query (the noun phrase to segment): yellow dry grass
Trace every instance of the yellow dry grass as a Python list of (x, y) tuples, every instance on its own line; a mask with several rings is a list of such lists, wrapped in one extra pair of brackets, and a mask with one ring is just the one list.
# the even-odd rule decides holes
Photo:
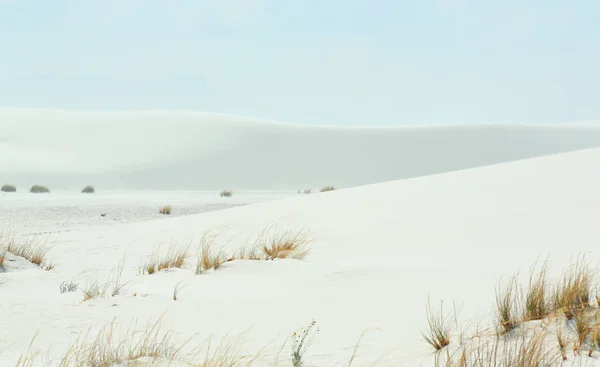
[(170, 215), (172, 211), (172, 206), (168, 205), (159, 209), (159, 214), (161, 214)]
[(308, 229), (292, 230), (288, 229), (284, 230), (279, 229), (275, 226), (269, 226), (262, 231), (255, 243), (255, 248), (260, 249), (263, 253), (265, 260), (284, 259), (294, 259), (301, 260), (305, 258), (309, 252), (308, 246), (313, 240)]
[(45, 270), (52, 270), (55, 265), (47, 260), (47, 255), (51, 248), (45, 241), (41, 240), (39, 236), (32, 236), (20, 241), (16, 240), (15, 235), (9, 232), (0, 234), (0, 249), (1, 265), (5, 258), (7, 252), (9, 252), (16, 256), (23, 258)]

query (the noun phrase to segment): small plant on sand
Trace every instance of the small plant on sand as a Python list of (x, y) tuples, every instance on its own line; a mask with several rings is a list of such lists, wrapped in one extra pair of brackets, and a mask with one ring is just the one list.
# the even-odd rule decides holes
[(318, 334), (319, 330), (316, 326), (316, 322), (314, 319), (308, 326), (301, 329), (293, 333), (291, 342), (292, 344), (292, 365), (295, 367), (302, 367), (304, 364), (304, 356), (307, 350), (310, 346), (315, 336)]
[(1, 192), (16, 192), (16, 186), (12, 185), (4, 184), (0, 189)]
[(225, 255), (223, 250), (215, 250), (214, 246), (218, 235), (210, 231), (206, 231), (201, 238), (197, 251), (197, 260), (195, 272), (197, 275), (205, 272), (211, 269), (219, 269), (222, 264), (226, 262), (228, 259)]
[(30, 190), (31, 193), (49, 193), (50, 191), (46, 186), (40, 185), (33, 185)]
[(222, 192), (221, 190), (220, 196), (223, 197), (231, 197), (233, 193), (232, 192), (231, 190), (223, 190)]
[(6, 250), (15, 255), (23, 258), (45, 270), (50, 270), (55, 266), (48, 261), (46, 255), (52, 248), (42, 241), (36, 236), (32, 236), (20, 242), (16, 240), (14, 236), (9, 235), (4, 240), (6, 243)]
[(501, 333), (504, 334), (509, 333), (517, 327), (519, 319), (517, 315), (516, 303), (517, 289), (516, 278), (511, 278), (504, 291), (496, 291), (496, 319), (501, 329)]
[(582, 353), (586, 341), (590, 335), (592, 331), (592, 327), (590, 325), (590, 320), (588, 316), (584, 310), (580, 310), (574, 317), (574, 329), (577, 335), (576, 343), (574, 347), (574, 351), (578, 354)]
[(443, 312), (443, 307), (440, 308), (440, 315), (434, 315), (431, 309), (431, 306), (428, 300), (426, 308), (428, 327), (428, 331), (426, 334), (422, 334), (425, 340), (436, 352), (441, 350), (450, 344), (450, 328), (447, 320)]
[(93, 299), (98, 298), (105, 296), (108, 290), (109, 283), (103, 283), (96, 279), (89, 279), (82, 290), (83, 296), (83, 302), (85, 302)]
[(186, 260), (189, 256), (189, 245), (186, 247), (179, 247), (176, 243), (172, 243), (167, 253), (162, 257), (159, 256), (159, 249), (154, 250), (152, 254), (147, 259), (140, 268), (140, 273), (154, 274), (157, 271), (174, 268), (182, 268)]
[(563, 273), (561, 280), (555, 289), (552, 299), (554, 309), (558, 310), (562, 310), (568, 320), (570, 320), (581, 310), (590, 306), (590, 300), (592, 285), (592, 275), (583, 258), (579, 258), (575, 264), (569, 267), (567, 271)]
[(182, 281), (179, 281), (174, 288), (173, 295), (173, 300), (176, 301), (178, 300), (178, 297), (180, 292), (183, 287), (182, 285)]
[(265, 229), (258, 237), (255, 246), (263, 252), (266, 260), (283, 259), (294, 259), (301, 260), (305, 258), (309, 252), (308, 246), (313, 240), (308, 229), (278, 231), (273, 225)]
[(563, 333), (563, 328), (559, 324), (559, 326), (556, 333), (557, 341), (562, 360), (567, 360), (567, 341)]
[(66, 293), (73, 292), (77, 291), (79, 284), (71, 281), (62, 281), (60, 285), (60, 293)]
[(171, 208), (170, 204), (159, 209), (159, 214), (161, 214), (170, 215), (172, 211), (172, 206)]
[(528, 288), (525, 297), (525, 321), (541, 320), (551, 312), (551, 308), (548, 299), (548, 293), (547, 291), (548, 285), (546, 277), (547, 271), (547, 265), (545, 262), (544, 264), (538, 273), (536, 278), (534, 271), (535, 266), (531, 271)]
[(334, 191), (335, 189), (335, 187), (333, 186), (326, 186), (324, 187), (319, 191), (323, 192)]
[(88, 185), (84, 187), (81, 192), (84, 193), (95, 193), (95, 188), (93, 187), (94, 186)]

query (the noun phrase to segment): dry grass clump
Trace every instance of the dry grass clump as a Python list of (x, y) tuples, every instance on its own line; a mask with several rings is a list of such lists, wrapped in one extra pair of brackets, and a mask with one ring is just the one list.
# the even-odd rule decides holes
[(428, 327), (428, 332), (422, 334), (423, 337), (428, 344), (437, 352), (450, 344), (451, 332), (447, 318), (443, 312), (443, 308), (440, 308), (440, 315), (434, 315), (431, 309), (431, 306), (428, 300), (426, 308)]
[(231, 190), (224, 190), (220, 192), (220, 196), (223, 197), (231, 197), (233, 193), (232, 192)]
[(197, 275), (212, 269), (216, 270), (220, 268), (222, 264), (233, 258), (228, 259), (223, 250), (224, 249), (217, 250), (214, 248), (217, 236), (219, 235), (207, 230), (201, 238), (197, 251), (197, 260), (195, 272)]
[(189, 245), (186, 247), (179, 247), (176, 243), (172, 243), (167, 253), (162, 257), (159, 256), (159, 249), (157, 249), (147, 258), (146, 262), (141, 265), (140, 270), (141, 274), (147, 273), (148, 274), (152, 274), (158, 271), (173, 268), (182, 268), (189, 256)]
[(171, 208), (170, 204), (159, 209), (159, 213), (161, 214), (170, 215), (172, 211), (172, 206)]
[(532, 268), (530, 276), (528, 288), (525, 297), (525, 304), (524, 317), (525, 321), (540, 320), (552, 312), (550, 303), (548, 301), (548, 296), (547, 267), (547, 263), (544, 263), (536, 277), (534, 270), (535, 266)]
[(590, 301), (592, 286), (592, 275), (583, 258), (579, 258), (575, 264), (569, 267), (567, 271), (563, 273), (561, 280), (555, 288), (553, 299), (553, 306), (556, 310), (560, 310), (564, 313), (566, 318), (570, 320), (581, 310), (590, 306)]
[(105, 296), (107, 292), (109, 287), (109, 283), (107, 282), (102, 283), (97, 279), (89, 279), (87, 283), (84, 286), (82, 290), (83, 296), (83, 302), (98, 298)]
[(88, 185), (84, 187), (81, 192), (84, 193), (95, 193), (95, 188), (93, 187), (94, 186)]
[(518, 308), (517, 304), (518, 300), (518, 292), (516, 278), (512, 277), (504, 290), (496, 292), (496, 320), (501, 329), (501, 333), (504, 334), (509, 333), (516, 328), (522, 318), (518, 313)]
[(13, 185), (5, 184), (0, 189), (1, 192), (16, 192), (16, 186)]
[(16, 256), (23, 258), (45, 270), (52, 270), (55, 266), (47, 260), (47, 253), (51, 250), (51, 246), (47, 245), (45, 241), (40, 240), (38, 236), (32, 236), (22, 241), (17, 241), (14, 235), (10, 234), (0, 235), (0, 242), (5, 243), (0, 245), (1, 248), (0, 253), (3, 263), (6, 252), (9, 252)]
[(33, 185), (30, 190), (31, 193), (49, 193), (50, 191), (46, 186), (40, 185)]
[(273, 226), (269, 226), (258, 236), (255, 247), (263, 252), (265, 260), (284, 259), (294, 259), (301, 260), (305, 258), (310, 250), (306, 247), (313, 241), (309, 231), (305, 229), (295, 230), (287, 230), (281, 231)]
[(333, 191), (335, 190), (335, 187), (333, 186), (327, 186), (323, 187), (320, 191), (320, 192), (324, 192)]
[(3, 267), (6, 256), (7, 251), (7, 247), (3, 246), (2, 242), (1, 244), (0, 242), (0, 267)]

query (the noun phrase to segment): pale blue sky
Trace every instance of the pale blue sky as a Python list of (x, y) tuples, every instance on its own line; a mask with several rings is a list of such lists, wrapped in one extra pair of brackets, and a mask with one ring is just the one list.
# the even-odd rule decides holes
[(230, 113), (305, 123), (368, 125), (444, 123), (564, 122), (600, 119), (600, 1), (591, 0), (269, 0), (0, 0), (0, 106), (65, 108), (84, 110), (181, 109)]

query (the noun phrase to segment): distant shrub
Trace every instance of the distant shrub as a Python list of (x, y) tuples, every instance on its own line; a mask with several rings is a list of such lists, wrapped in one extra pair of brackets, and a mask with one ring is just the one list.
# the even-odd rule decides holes
[(310, 189), (305, 189), (304, 192), (304, 194), (309, 194), (313, 191)]
[(33, 185), (30, 190), (31, 193), (49, 193), (50, 191), (46, 186), (40, 185)]
[(159, 211), (160, 214), (170, 215), (172, 211), (172, 207), (169, 205), (162, 207)]
[(0, 190), (2, 192), (16, 192), (16, 187), (14, 185), (10, 185), (6, 184), (2, 186)]
[(82, 193), (95, 193), (95, 188), (93, 186), (89, 185), (85, 187), (84, 187), (82, 191)]
[(335, 187), (333, 186), (326, 186), (324, 187), (319, 191), (323, 192), (334, 191), (335, 189)]
[(223, 190), (222, 192), (221, 190), (220, 196), (223, 197), (231, 197), (232, 195), (232, 191), (230, 190)]

